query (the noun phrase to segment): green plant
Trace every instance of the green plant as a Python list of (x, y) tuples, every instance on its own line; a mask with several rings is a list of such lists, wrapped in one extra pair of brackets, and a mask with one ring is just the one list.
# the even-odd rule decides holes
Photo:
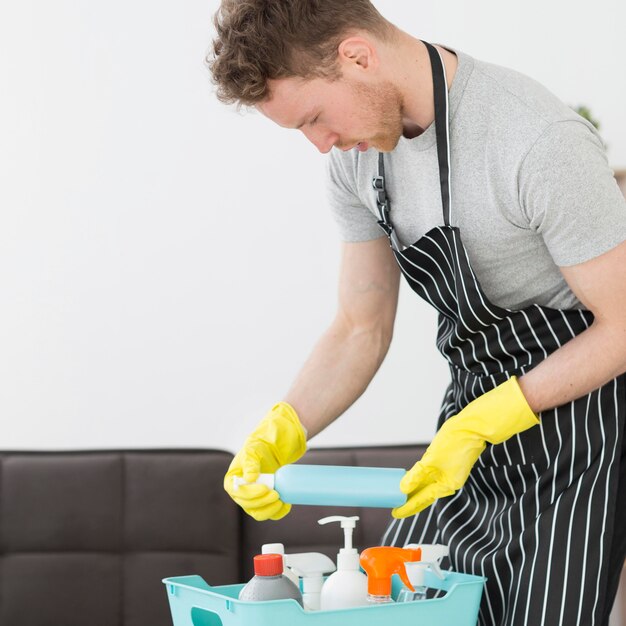
[(583, 105), (579, 105), (576, 107), (570, 107), (582, 117), (587, 120), (598, 130), (600, 130), (600, 124), (598, 120), (593, 117), (590, 110), (587, 106)]

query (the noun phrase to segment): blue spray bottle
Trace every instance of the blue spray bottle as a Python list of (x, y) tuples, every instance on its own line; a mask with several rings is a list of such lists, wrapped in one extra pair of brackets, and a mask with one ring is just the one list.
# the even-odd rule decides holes
[[(278, 492), (282, 501), (290, 504), (305, 505), (348, 506), (384, 508), (392, 508), (400, 506), (406, 502), (406, 495), (400, 491), (399, 484), (406, 471), (401, 468), (388, 468), (309, 465), (286, 465), (278, 469), (275, 474), (261, 474), (257, 480), (256, 484), (264, 484)], [(235, 488), (246, 483), (242, 478), (233, 477)]]

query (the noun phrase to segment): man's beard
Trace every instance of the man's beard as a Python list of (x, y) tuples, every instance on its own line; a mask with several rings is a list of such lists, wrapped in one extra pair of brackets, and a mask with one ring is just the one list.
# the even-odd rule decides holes
[(353, 88), (357, 96), (361, 99), (366, 116), (363, 120), (363, 126), (376, 129), (372, 136), (360, 138), (381, 152), (389, 152), (394, 149), (403, 133), (403, 105), (401, 95), (397, 87), (390, 82), (385, 82), (375, 88), (366, 86), (360, 83), (354, 83)]

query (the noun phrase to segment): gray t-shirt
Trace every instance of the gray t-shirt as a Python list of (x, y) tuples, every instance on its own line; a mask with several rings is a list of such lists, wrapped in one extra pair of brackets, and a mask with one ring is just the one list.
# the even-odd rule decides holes
[[(451, 224), (459, 227), (472, 265), (489, 300), (500, 306), (517, 310), (533, 303), (555, 308), (584, 308), (569, 288), (557, 266), (575, 265), (604, 253), (626, 239), (626, 204), (608, 164), (604, 145), (595, 128), (537, 82), (513, 70), (487, 63), (445, 46), (457, 55), (458, 65), (449, 94), (450, 116)], [(391, 203), (391, 218), (403, 246), (412, 244), (432, 228), (443, 223), (436, 148), (435, 128), (433, 124), (413, 140), (402, 137), (394, 151), (385, 155), (387, 189)], [(377, 210), (371, 181), (377, 170), (377, 150), (371, 149), (366, 152), (332, 150), (328, 162), (330, 203), (344, 241), (353, 242), (370, 240), (383, 235), (377, 224)]]

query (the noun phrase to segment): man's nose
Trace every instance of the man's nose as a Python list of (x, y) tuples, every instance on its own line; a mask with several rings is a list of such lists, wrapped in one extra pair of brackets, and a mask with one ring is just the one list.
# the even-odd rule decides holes
[(322, 153), (328, 153), (337, 142), (339, 138), (338, 134), (328, 131), (313, 129), (304, 129), (303, 127), (302, 131), (306, 138)]

